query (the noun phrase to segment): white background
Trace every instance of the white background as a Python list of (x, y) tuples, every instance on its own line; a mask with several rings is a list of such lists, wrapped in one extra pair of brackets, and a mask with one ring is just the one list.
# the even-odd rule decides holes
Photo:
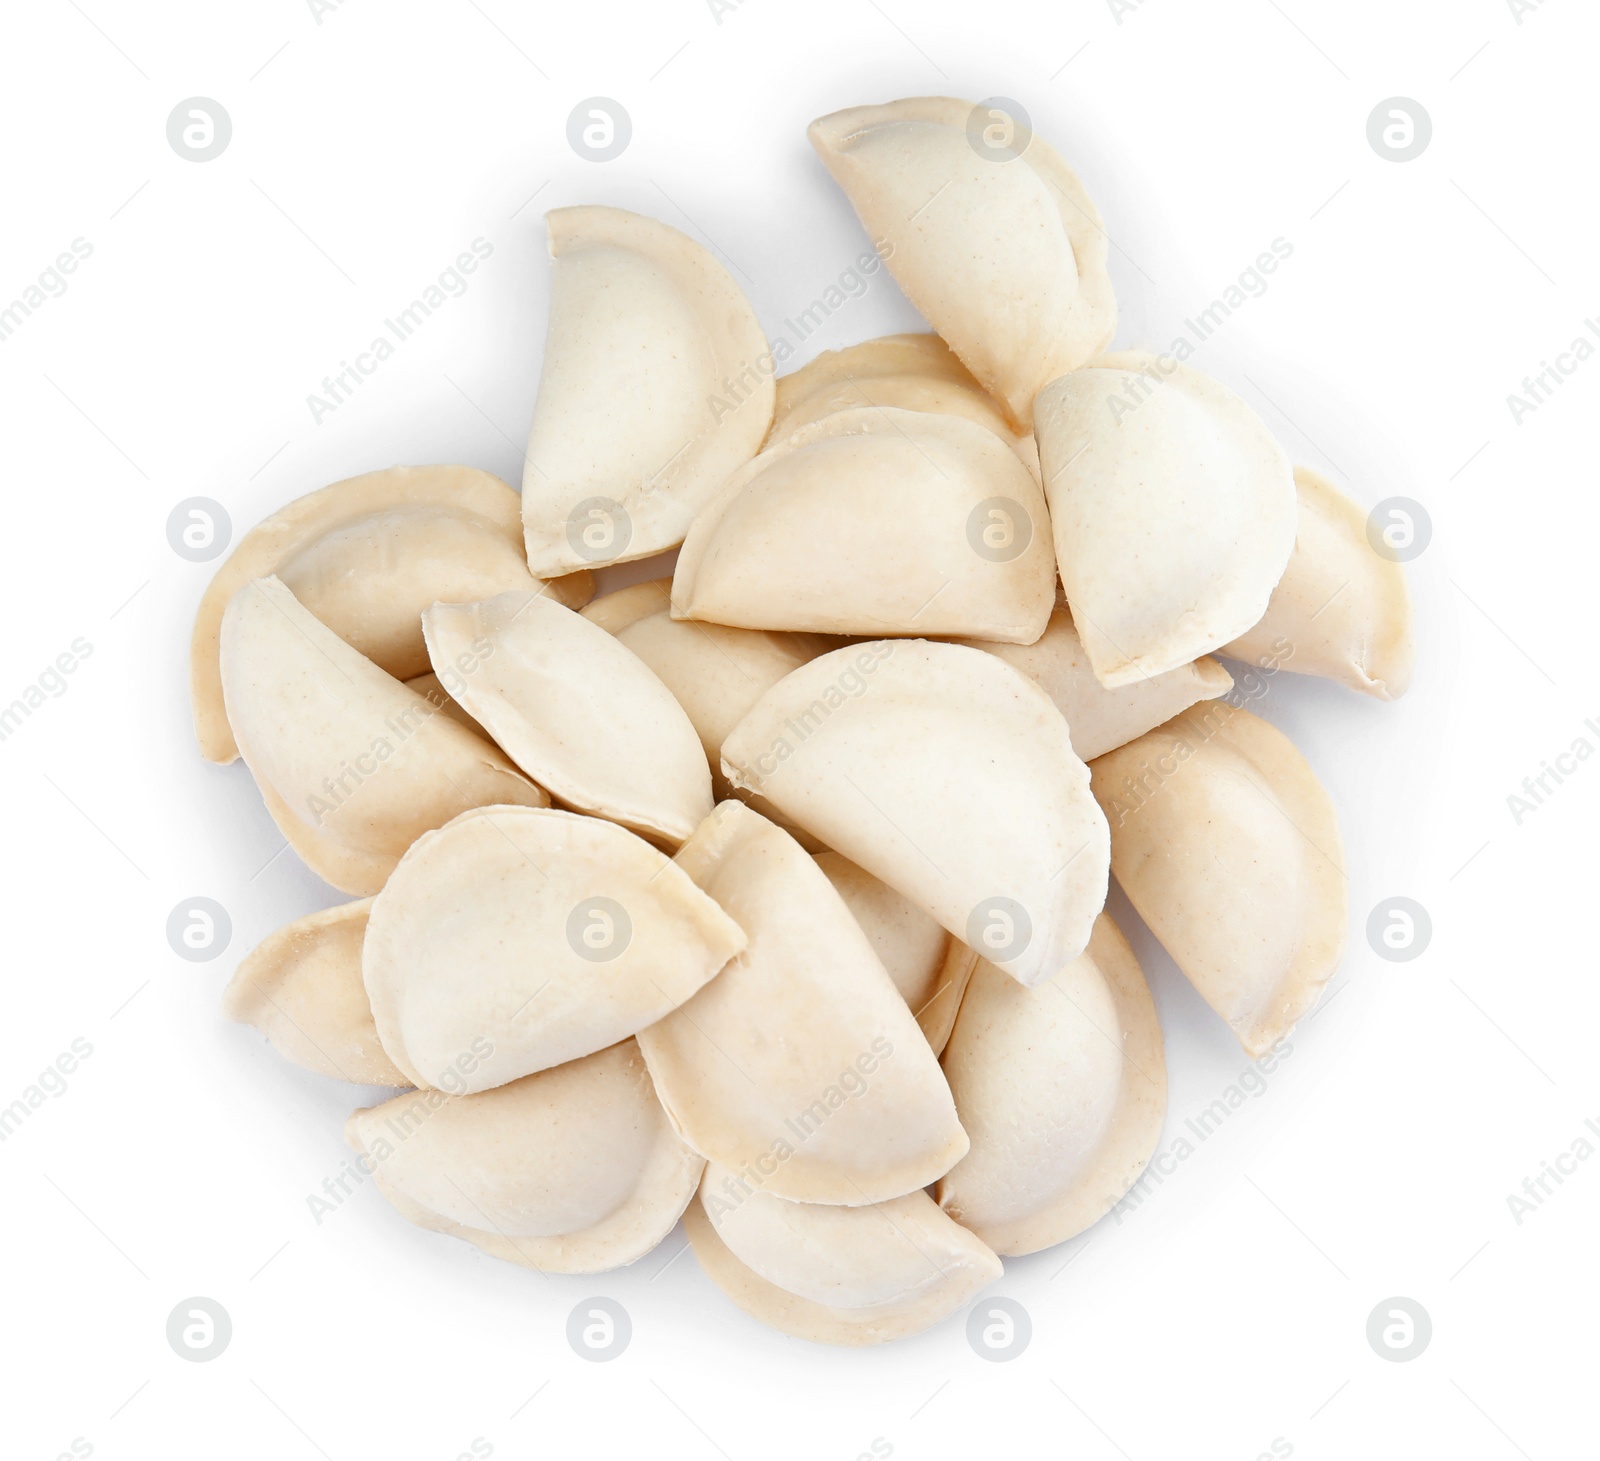
[[(455, 1458), (479, 1438), (497, 1454), (760, 1458), (967, 1457), (1008, 1444), (1086, 1458), (1329, 1457), (1559, 1457), (1592, 1445), (1600, 1159), (1585, 1162), (1518, 1224), (1506, 1200), (1598, 1118), (1593, 760), (1517, 826), (1506, 797), (1600, 717), (1594, 634), (1596, 360), (1518, 425), (1504, 399), (1599, 314), (1593, 75), (1600, 17), (1577, 0), (1514, 9), (1502, 0), (1147, 0), (1117, 21), (1105, 1), (749, 0), (717, 22), (704, 0), (622, 6), (350, 0), (318, 21), (303, 0), (170, 4), (45, 0), (8, 13), (0, 110), (6, 155), (0, 305), (81, 236), (93, 254), (0, 348), (6, 521), (0, 702), (20, 694), (79, 635), (94, 652), (0, 750), (6, 811), (6, 1007), (0, 1026), (0, 1105), (80, 1036), (94, 1055), (3, 1144), (5, 1456), (54, 1458), (80, 1437), (100, 1457)], [(164, 536), (173, 504), (199, 494), (226, 503), (237, 533), (290, 498), (362, 469), (459, 460), (518, 481), (545, 325), (544, 208), (591, 200), (652, 212), (716, 250), (774, 333), (846, 269), (865, 237), (802, 135), (810, 118), (843, 105), (928, 93), (1016, 97), (1081, 174), (1105, 214), (1122, 317), (1117, 343), (1160, 347), (1278, 236), (1294, 255), (1193, 360), (1245, 395), (1291, 451), (1365, 503), (1406, 495), (1432, 514), (1434, 542), (1411, 567), (1420, 631), (1416, 689), (1392, 707), (1284, 674), (1257, 705), (1296, 738), (1338, 803), (1350, 858), (1351, 946), (1337, 985), (1268, 1083), (1148, 1201), (1060, 1249), (1009, 1263), (999, 1288), (1033, 1316), (1029, 1350), (1005, 1365), (975, 1356), (960, 1318), (882, 1351), (829, 1351), (762, 1329), (721, 1298), (674, 1236), (631, 1271), (548, 1279), (407, 1226), (368, 1186), (316, 1226), (305, 1201), (343, 1163), (342, 1118), (372, 1096), (297, 1071), (216, 1008), (233, 964), (276, 925), (339, 898), (285, 853), (242, 765), (211, 767), (195, 752), (184, 685), (189, 622), (212, 567), (180, 560)], [(1247, 1065), (1229, 1033), (1134, 927), (1167, 1031), (1173, 1094), (1164, 1146)], [(348, 403), (315, 424), (305, 398), (479, 236), (493, 257)], [(565, 1342), (568, 1311), (595, 1293), (625, 1304), (635, 1336), (617, 1362), (586, 1364)], [(920, 326), (883, 274), (799, 352)], [(1373, 904), (1402, 894), (1430, 910), (1433, 943), (1414, 963), (1380, 961), (1363, 934)], [(230, 910), (233, 942), (213, 963), (183, 963), (166, 945), (168, 910), (197, 894)], [(193, 1294), (225, 1305), (235, 1334), (219, 1360), (186, 1364), (165, 1342), (168, 1311)], [(597, 93), (627, 107), (634, 138), (615, 162), (581, 161), (566, 143), (567, 113)], [(1366, 1342), (1368, 1312), (1394, 1294), (1426, 1306), (1434, 1338), (1418, 1360), (1387, 1363)], [(222, 102), (235, 132), (214, 162), (180, 160), (164, 134), (169, 111), (196, 94)], [(1400, 165), (1367, 144), (1367, 114), (1396, 94), (1420, 100), (1435, 126), (1427, 152)]]

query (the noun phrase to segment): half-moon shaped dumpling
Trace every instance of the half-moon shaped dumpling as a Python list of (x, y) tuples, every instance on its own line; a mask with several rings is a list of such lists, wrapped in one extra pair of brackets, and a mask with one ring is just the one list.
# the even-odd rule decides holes
[(653, 1023), (699, 990), (746, 943), (744, 933), (682, 870), (642, 839), (609, 822), (549, 809), (494, 807), (469, 812), (413, 844), (373, 903), (363, 951), (363, 980), (383, 1046), (412, 1084), (463, 1093), (480, 1091), (603, 1049)]
[(1108, 243), (1097, 208), (1072, 170), (1052, 148), (1012, 119), (953, 98), (924, 97), (842, 110), (812, 122), (807, 135), (850, 201), (901, 288), (981, 384), (1025, 431), (1035, 395), (1046, 383), (1082, 365), (1106, 348), (1115, 329), (1116, 307), (1106, 263)]
[(704, 1270), (732, 1301), (754, 1318), (797, 1337), (824, 1343), (865, 1345), (911, 1335), (937, 1323), (1002, 1274), (1000, 1259), (976, 1236), (954, 1222), (921, 1190), (865, 1208), (784, 1201), (738, 1174), (708, 1163), (696, 1201), (685, 1213), (686, 1229)]
[(819, 354), (802, 368), (777, 378), (775, 413), (766, 444), (774, 444), (803, 427), (843, 410), (886, 407), (965, 417), (990, 430), (1014, 447), (1018, 440), (998, 403), (990, 396), (937, 334), (915, 333), (880, 337)]
[(815, 858), (869, 939), (877, 955), (918, 1022), (936, 1055), (944, 1049), (978, 956), (905, 897), (837, 852), (824, 851)]
[(996, 657), (962, 645), (884, 640), (850, 646), (815, 659), (768, 691), (723, 744), (724, 769), (735, 785), (758, 791), (823, 842), (906, 896), (964, 943), (1026, 985), (1035, 984), (1081, 954), (1105, 900), (1108, 877), (1108, 833), (1062, 715), (1033, 681)]
[(405, 681), (429, 669), (419, 621), (422, 610), (436, 601), (469, 601), (513, 589), (545, 592), (576, 609), (593, 594), (593, 577), (585, 571), (543, 586), (528, 571), (520, 534), (520, 499), (511, 487), (489, 473), (461, 466), (396, 467), (346, 479), (294, 501), (246, 533), (214, 577), (199, 606), (192, 637), (190, 679), (197, 734), (207, 760), (231, 762), (238, 752), (224, 709), (218, 661), (221, 624), (228, 603), (248, 581), (276, 575), (318, 620), (390, 675)]
[(1375, 552), (1368, 541), (1365, 512), (1314, 470), (1296, 466), (1294, 474), (1298, 497), (1298, 527), (1295, 549), (1262, 618), (1254, 627), (1222, 648), (1222, 653), (1247, 662), (1331, 679), (1383, 700), (1395, 700), (1410, 687), (1413, 647), (1409, 593), (1402, 565)]
[(471, 807), (502, 803), (544, 807), (549, 800), (496, 749), (362, 656), (309, 613), (278, 578), (247, 583), (229, 603), (220, 632), (220, 667), (227, 717), (272, 818), (298, 854), (317, 875), (343, 891), (362, 897), (376, 892), (407, 848), (422, 834)]
[(419, 1226), (465, 1239), (495, 1257), (549, 1273), (594, 1273), (631, 1263), (654, 1248), (676, 1223), (696, 1190), (704, 1162), (676, 1138), (654, 1096), (648, 1071), (632, 1040), (483, 1093), (457, 1096), (434, 1090), (410, 1091), (378, 1106), (353, 1112), (345, 1133), (363, 1169), (400, 1214)]
[(1106, 687), (1122, 687), (1185, 665), (1237, 637), (1261, 618), (1294, 546), (1296, 511), (1293, 474), (1286, 454), (1247, 405), (1218, 382), (1168, 357), (1124, 351), (1053, 382), (1038, 397), (1035, 424), (1062, 582), (1078, 630), (1097, 677)]
[(361, 950), (372, 900), (366, 899), (321, 910), (289, 924), (270, 935), (239, 965), (222, 996), (223, 1011), (230, 1019), (256, 1027), (285, 1058), (318, 1074), (359, 1083), (394, 1086), (410, 1085), (409, 1078), (394, 1065), (380, 1044), (362, 977)]
[(1053, 558), (1044, 493), (1017, 455), (996, 433), (964, 417), (870, 407), (836, 412), (791, 433), (733, 474), (692, 525), (677, 562), (672, 591), (673, 616), (745, 627), (870, 635), (963, 634), (1028, 644), (1042, 634), (1054, 600)]
[(952, 1166), (968, 1146), (935, 1056), (860, 927), (818, 866), (789, 835), (737, 801), (724, 802), (678, 853), (677, 862), (744, 929), (750, 943), (698, 995), (637, 1036), (674, 1127), (696, 1151), (737, 1171), (757, 1173), (766, 1190), (787, 1200), (849, 1205), (881, 1202), (927, 1185)]
[(521, 768), (563, 804), (595, 814), (674, 845), (686, 839), (713, 806), (709, 768), (695, 728), (662, 680), (614, 636), (548, 598), (514, 592), (470, 605), (435, 605), (423, 614), (423, 628), (436, 671), (444, 685)]
[(1269, 723), (1222, 701), (1192, 707), (1161, 727), (1093, 762), (1093, 789), (1110, 822), (1113, 871), (1136, 910), (1205, 1000), (1229, 1023), (1252, 1058), (1261, 1056), (1314, 1005), (1343, 955), (1348, 915), (1348, 888), (1338, 824), (1330, 798), (1292, 742)]
[(1101, 914), (1086, 952), (1042, 984), (1025, 990), (987, 964), (978, 965), (942, 1062), (972, 1144), (967, 1155), (940, 1182), (937, 1195), (944, 1210), (1001, 1255), (1022, 1255), (1065, 1241), (1092, 1225), (1115, 1205), (1144, 1170), (1161, 1136), (1167, 1087), (1162, 1034), (1151, 996), (1136, 958), (1110, 916)]
[(761, 326), (740, 288), (719, 262), (699, 244), (655, 219), (606, 206), (556, 208), (547, 215), (553, 276), (546, 352), (528, 445), (521, 500), (527, 559), (535, 574), (550, 575), (648, 556), (680, 544), (694, 515), (728, 474), (755, 454), (767, 432), (773, 408), (775, 363)]
[(1209, 657), (1109, 690), (1095, 676), (1068, 609), (1058, 605), (1043, 636), (1030, 646), (1018, 646), (965, 638), (955, 641), (992, 653), (1024, 673), (1046, 693), (1067, 721), (1074, 751), (1085, 763), (1135, 738), (1197, 702), (1225, 695), (1232, 687), (1232, 677), (1222, 665)]
[[(719, 624), (674, 620), (670, 612), (670, 578), (633, 585), (597, 598), (581, 614), (611, 633), (649, 667), (669, 689), (694, 726), (711, 769), (713, 795), (719, 801), (733, 793), (721, 770), (721, 745), (727, 734), (766, 690), (802, 664), (833, 647), (836, 641), (822, 636), (739, 629)], [(772, 818), (775, 811), (756, 799), (755, 808)]]

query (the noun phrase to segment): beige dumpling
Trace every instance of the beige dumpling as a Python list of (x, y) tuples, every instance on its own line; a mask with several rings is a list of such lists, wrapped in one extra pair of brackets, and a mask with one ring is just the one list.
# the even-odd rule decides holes
[(1150, 993), (1132, 949), (1109, 916), (1101, 914), (1088, 948), (1079, 958), (1033, 989), (1024, 989), (989, 965), (979, 963), (942, 1062), (971, 1144), (968, 1154), (938, 1184), (941, 1208), (1001, 1255), (1022, 1255), (1066, 1241), (1097, 1221), (1117, 1203), (1142, 1173), (1161, 1136), (1167, 1089), (1162, 1033)]
[(836, 852), (824, 851), (815, 859), (845, 902), (914, 1015), (936, 1055), (944, 1049), (978, 956), (900, 893)]
[(783, 1201), (717, 1164), (707, 1164), (696, 1202), (685, 1212), (686, 1229), (706, 1274), (746, 1313), (797, 1338), (844, 1345), (868, 1345), (921, 1332), (955, 1311), (1003, 1272), (999, 1259), (981, 1240), (948, 1218), (921, 1190), (866, 1208)]
[(575, 609), (593, 594), (593, 577), (586, 571), (543, 585), (529, 573), (520, 535), (520, 499), (512, 488), (489, 473), (461, 466), (394, 467), (344, 480), (292, 502), (245, 534), (213, 579), (197, 611), (191, 646), (190, 685), (198, 738), (205, 758), (222, 763), (236, 759), (237, 747), (225, 713), (218, 660), (222, 617), (233, 596), (250, 580), (276, 575), (317, 620), (392, 676), (405, 681), (429, 669), (420, 626), (421, 611), (435, 601), (468, 601), (515, 589), (544, 592)]
[(869, 406), (833, 413), (786, 436), (732, 475), (691, 526), (678, 559), (672, 589), (673, 616), (755, 628), (870, 635), (958, 634), (1029, 644), (1043, 632), (1055, 597), (1053, 555), (1043, 491), (1013, 450), (994, 432), (964, 417)]
[[(714, 799), (725, 800), (732, 792), (720, 766), (721, 745), (727, 734), (764, 692), (796, 668), (832, 647), (836, 641), (815, 635), (740, 629), (718, 624), (673, 620), (670, 611), (670, 578), (633, 585), (594, 600), (581, 615), (610, 632), (664, 683), (693, 724), (710, 766)], [(771, 816), (771, 810), (757, 803), (757, 809)]]
[(1409, 594), (1403, 566), (1373, 551), (1366, 534), (1367, 513), (1323, 477), (1308, 468), (1293, 469), (1298, 498), (1298, 527), (1294, 552), (1262, 618), (1254, 627), (1222, 648), (1222, 653), (1248, 662), (1331, 679), (1383, 700), (1398, 699), (1411, 684), (1413, 644)]
[[(954, 98), (922, 97), (843, 110), (813, 121), (807, 135), (848, 198), (905, 294), (988, 392), (1000, 400), (1015, 424), (1026, 430), (1035, 395), (1046, 383), (1080, 366), (1105, 348), (1115, 331), (1116, 305), (1106, 265), (1108, 243), (1097, 208), (1070, 167), (1049, 145), (1000, 116)], [(986, 131), (1021, 149), (1019, 155), (1003, 156), (984, 144)]]
[(671, 693), (650, 668), (611, 634), (549, 599), (526, 594), (506, 594), (478, 604), (433, 606), (423, 616), (423, 627), (434, 666), (447, 691), (479, 721), (520, 768), (565, 805), (594, 814), (674, 845), (686, 839), (713, 806), (709, 770), (696, 730)]
[(523, 777), (499, 751), (366, 659), (310, 614), (278, 579), (269, 577), (246, 584), (229, 603), (220, 632), (220, 667), (227, 717), (268, 809), (289, 843), (318, 877), (358, 897), (376, 893), (400, 857), (417, 837), (471, 807), (502, 803), (547, 806), (546, 794)]
[(404, 682), (407, 688), (427, 699), (434, 707), (469, 730), (487, 740), (492, 740), (487, 731), (445, 689), (437, 675), (430, 671)]
[(1193, 707), (1154, 731), (1092, 763), (1094, 791), (1111, 825), (1112, 868), (1134, 907), (1205, 1000), (1229, 1023), (1252, 1058), (1261, 1056), (1314, 1005), (1343, 955), (1348, 917), (1348, 889), (1338, 823), (1329, 797), (1295, 746), (1273, 725), (1221, 701)]
[(400, 1214), (417, 1225), (465, 1239), (496, 1258), (553, 1273), (594, 1273), (632, 1263), (653, 1249), (676, 1223), (696, 1190), (704, 1162), (673, 1134), (652, 1090), (650, 1077), (634, 1041), (629, 1040), (583, 1058), (479, 1094), (451, 1095), (432, 1090), (411, 1091), (376, 1107), (354, 1112), (345, 1131), (363, 1169)]
[(1176, 669), (1230, 641), (1260, 620), (1294, 546), (1296, 509), (1293, 473), (1283, 450), (1248, 406), (1214, 379), (1164, 356), (1123, 351), (1053, 382), (1038, 397), (1035, 424), (1062, 582), (1080, 636), (1101, 684), (1116, 688)]
[(424, 836), (407, 852), (372, 905), (363, 951), (363, 980), (383, 1047), (412, 1083), (463, 1093), (480, 1091), (603, 1049), (653, 1023), (699, 990), (746, 942), (743, 932), (684, 872), (648, 843), (615, 824), (556, 810), (495, 806), (473, 811)]
[(1081, 954), (1106, 897), (1109, 853), (1107, 826), (1089, 790), (1089, 771), (1074, 752), (1063, 716), (1033, 681), (995, 656), (963, 646), (923, 641), (884, 640), (850, 646), (815, 659), (766, 693), (723, 744), (724, 769), (735, 785), (759, 791), (802, 827), (913, 901), (957, 938), (1027, 986), (1036, 983)]
[(850, 1205), (881, 1202), (927, 1185), (952, 1166), (967, 1148), (946, 1084), (927, 1042), (858, 924), (812, 858), (787, 834), (737, 801), (724, 802), (678, 853), (677, 864), (741, 926), (750, 943), (695, 997), (637, 1036), (662, 1100), (678, 1133), (700, 1153), (737, 1171), (758, 1173), (765, 1190), (788, 1200)]
[(1067, 721), (1074, 751), (1085, 763), (1135, 738), (1197, 702), (1225, 695), (1232, 687), (1232, 676), (1215, 660), (1207, 658), (1109, 690), (1096, 678), (1067, 607), (1057, 606), (1044, 633), (1033, 645), (1023, 646), (964, 639), (954, 641), (994, 654), (1025, 674), (1046, 693)]
[(670, 577), (641, 581), (599, 596), (579, 611), (583, 617), (613, 635), (618, 635), (630, 625), (657, 614), (670, 613)]
[(225, 1016), (255, 1028), (287, 1059), (318, 1074), (359, 1083), (400, 1087), (411, 1083), (385, 1053), (378, 1037), (362, 977), (361, 950), (372, 900), (366, 899), (316, 912), (275, 931), (241, 962), (221, 997)]
[(547, 215), (552, 270), (548, 336), (523, 478), (522, 506), (527, 562), (544, 576), (648, 556), (680, 544), (694, 515), (730, 472), (755, 455), (773, 414), (775, 364), (762, 328), (739, 286), (711, 253), (678, 231), (654, 219), (615, 208), (584, 206), (555, 209)]
[(766, 445), (773, 445), (800, 428), (842, 411), (865, 408), (893, 408), (964, 417), (992, 431), (1030, 463), (1037, 464), (1036, 450), (1012, 429), (999, 403), (990, 397), (938, 334), (915, 333), (880, 337), (835, 350), (824, 351), (801, 368), (777, 379), (774, 417)]

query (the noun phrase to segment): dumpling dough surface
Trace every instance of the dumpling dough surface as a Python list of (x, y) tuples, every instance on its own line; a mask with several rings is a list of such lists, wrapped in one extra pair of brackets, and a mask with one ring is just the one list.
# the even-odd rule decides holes
[[(551, 301), (545, 359), (527, 450), (521, 498), (527, 559), (534, 572), (547, 576), (648, 556), (680, 544), (692, 518), (729, 473), (757, 452), (772, 418), (775, 364), (761, 326), (737, 283), (710, 253), (680, 232), (654, 219), (614, 208), (585, 206), (553, 210), (547, 217), (552, 268)], [(728, 402), (729, 384), (742, 381)]]
[(885, 407), (865, 407), (834, 412), (785, 436), (732, 476), (693, 523), (678, 560), (672, 587), (673, 616), (753, 628), (872, 635), (965, 634), (1027, 644), (1043, 633), (1055, 596), (1053, 557), (1044, 494), (1011, 445), (967, 417)]
[(449, 1095), (437, 1090), (411, 1091), (377, 1107), (355, 1111), (346, 1124), (346, 1136), (378, 1188), (402, 1216), (419, 1226), (456, 1236), (505, 1261), (552, 1273), (594, 1273), (631, 1263), (655, 1247), (674, 1225), (696, 1191), (704, 1162), (677, 1139), (666, 1122), (635, 1042), (630, 1040), (567, 1064), (476, 1095)]
[(1109, 836), (1060, 712), (1033, 680), (996, 657), (964, 646), (917, 640), (883, 640), (850, 646), (815, 659), (768, 691), (723, 744), (724, 769), (736, 785), (758, 791), (820, 840), (907, 897), (960, 940), (1027, 986), (1039, 982), (1081, 953), (1107, 896)]
[(501, 803), (543, 807), (549, 800), (493, 746), (359, 654), (307, 611), (278, 579), (270, 578), (247, 583), (229, 603), (221, 628), (220, 667), (228, 719), (269, 811), (285, 837), (312, 870), (340, 890), (360, 896), (376, 893), (407, 848), (422, 834), (470, 807)]
[(1112, 868), (1134, 907), (1205, 1000), (1228, 1022), (1251, 1057), (1260, 1057), (1314, 1005), (1343, 955), (1348, 917), (1348, 885), (1337, 818), (1329, 797), (1296, 747), (1271, 724), (1223, 702), (1206, 702), (1092, 763), (1094, 792), (1110, 821)]
[(695, 728), (667, 687), (624, 643), (572, 611), (536, 595), (513, 593), (475, 604), (433, 606), (423, 616), (423, 628), (436, 671), (447, 690), (489, 731), (521, 769), (564, 804), (618, 823), (673, 846), (685, 839), (712, 807), (710, 774)]
[(1169, 358), (1124, 351), (1057, 380), (1039, 394), (1035, 423), (1062, 584), (1078, 631), (1100, 683), (1112, 689), (1170, 671), (1222, 646), (1259, 621), (1294, 548), (1297, 503), (1288, 456), (1246, 404), (1216, 381)]
[(677, 862), (745, 931), (749, 945), (694, 997), (637, 1037), (674, 1126), (697, 1151), (735, 1170), (757, 1172), (764, 1189), (787, 1200), (856, 1205), (885, 1201), (926, 1185), (951, 1166), (967, 1148), (950, 1095), (928, 1043), (863, 933), (820, 868), (789, 835), (737, 801), (724, 802), (678, 853)]
[[(362, 956), (364, 982), (383, 1047), (412, 1083), (464, 1092), (481, 1090), (590, 1054), (653, 1024), (700, 989), (747, 941), (738, 926), (657, 849), (615, 824), (551, 809), (498, 807), (475, 810), (420, 838), (401, 861), (372, 905)], [(481, 1037), (491, 1048), (478, 1052), (470, 1077), (462, 1077), (458, 1063)]]
[(1160, 1138), (1167, 1101), (1162, 1034), (1150, 994), (1134, 954), (1110, 917), (1102, 913), (1085, 954), (1038, 986), (1025, 990), (987, 964), (978, 965), (942, 1062), (972, 1142), (967, 1156), (938, 1184), (940, 1206), (1002, 1255), (1026, 1254), (1065, 1241), (1097, 1221), (1118, 1202), (1143, 1171)]
[(1377, 699), (1393, 700), (1404, 694), (1412, 679), (1413, 641), (1409, 595), (1403, 566), (1374, 551), (1367, 534), (1367, 514), (1325, 478), (1307, 468), (1297, 466), (1298, 524), (1295, 549), (1261, 620), (1220, 652), (1252, 664), (1330, 678)]
[(434, 602), (469, 601), (513, 589), (548, 593), (569, 607), (578, 608), (593, 594), (593, 576), (586, 571), (544, 584), (530, 575), (521, 543), (519, 494), (488, 472), (459, 466), (395, 467), (347, 479), (293, 501), (249, 530), (215, 575), (197, 611), (191, 646), (191, 696), (202, 753), (210, 760), (230, 763), (238, 753), (223, 702), (219, 663), (221, 623), (229, 601), (250, 580), (276, 575), (316, 619), (390, 675), (405, 681), (429, 669), (420, 626), (421, 611)]
[(969, 102), (946, 97), (921, 97), (839, 111), (813, 122), (807, 134), (836, 181), (841, 185), (907, 297), (947, 342), (983, 387), (1002, 402), (1016, 427), (1027, 430), (1035, 395), (1046, 383), (1082, 365), (1105, 348), (1115, 330), (1116, 306), (1106, 265), (1108, 242), (1096, 207), (1070, 166), (1040, 138), (999, 113), (983, 114)]

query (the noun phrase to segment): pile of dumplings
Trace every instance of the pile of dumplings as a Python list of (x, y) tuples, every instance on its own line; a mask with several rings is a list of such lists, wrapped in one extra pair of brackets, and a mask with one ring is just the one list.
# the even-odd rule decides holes
[[(896, 280), (938, 333), (867, 340), (785, 374), (742, 290), (704, 247), (657, 220), (598, 205), (550, 213), (550, 328), (520, 492), (471, 467), (398, 467), (342, 481), (295, 501), (244, 536), (203, 597), (193, 635), (192, 690), (200, 747), (214, 763), (243, 757), (278, 828), (312, 872), (357, 900), (294, 921), (240, 964), (224, 1003), (289, 1059), (327, 1077), (400, 1089), (347, 1122), (359, 1164), (404, 1218), (544, 1272), (593, 1273), (636, 1262), (682, 1221), (705, 1273), (747, 1314), (803, 1339), (860, 1346), (917, 1333), (963, 1307), (1016, 1256), (1068, 1240), (1104, 1216), (1139, 1177), (1160, 1139), (1167, 1095), (1162, 1033), (1140, 964), (1105, 908), (1110, 872), (1168, 953), (1254, 1058), (1313, 1007), (1344, 952), (1348, 893), (1334, 805), (1291, 741), (1227, 697), (1234, 680), (1212, 653), (1394, 699), (1410, 679), (1411, 619), (1401, 567), (1370, 546), (1362, 509), (1286, 453), (1244, 401), (1182, 360), (1108, 349), (1116, 315), (1099, 212), (1062, 157), (1022, 127), (997, 155), (961, 100), (921, 97), (824, 116), (808, 132)], [(595, 597), (597, 572), (677, 548), (675, 570)]]

